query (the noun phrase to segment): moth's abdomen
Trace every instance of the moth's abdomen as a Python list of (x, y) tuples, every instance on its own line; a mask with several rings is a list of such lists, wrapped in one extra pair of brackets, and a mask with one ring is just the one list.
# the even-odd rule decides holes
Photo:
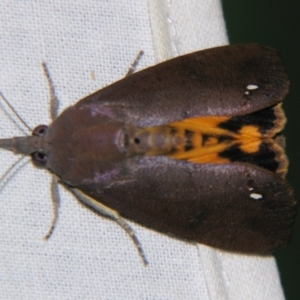
[(219, 116), (215, 116), (192, 118), (170, 123), (166, 125), (134, 129), (129, 130), (128, 147), (128, 152), (129, 156), (140, 155), (165, 155), (175, 159), (187, 160), (193, 163), (227, 163), (236, 161), (254, 164), (284, 176), (287, 169), (287, 159), (284, 153), (283, 147), (276, 137), (283, 129), (285, 122), (285, 118), (280, 105), (273, 107), (244, 116), (233, 117)]
[(202, 156), (219, 151), (224, 148), (224, 145), (228, 145), (234, 138), (237, 135), (225, 129), (216, 128), (216, 124), (227, 120), (227, 117), (198, 117), (200, 118), (189, 119), (185, 119), (181, 121), (168, 124), (169, 125), (156, 126), (145, 128), (132, 129), (128, 130), (129, 135), (128, 150), (129, 156), (138, 154), (151, 155), (166, 155), (178, 159), (190, 159), (194, 156)]
[(177, 129), (167, 125), (163, 125), (161, 126), (155, 126), (147, 128), (132, 128), (129, 130), (128, 155), (130, 156), (142, 154), (147, 155), (167, 155), (177, 150), (185, 145), (185, 137), (183, 132), (176, 131)]

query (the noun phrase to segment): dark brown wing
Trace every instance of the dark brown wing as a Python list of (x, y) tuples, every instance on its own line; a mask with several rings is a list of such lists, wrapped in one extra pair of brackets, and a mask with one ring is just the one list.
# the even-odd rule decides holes
[[(286, 182), (274, 173), (252, 165), (236, 163), (217, 165), (208, 164), (200, 165), (168, 159), (163, 157), (143, 157), (134, 159), (116, 167), (111, 175), (115, 174), (116, 170), (120, 170), (117, 181), (103, 178), (97, 183), (83, 184), (80, 188), (86, 193), (138, 223), (177, 237), (205, 244), (226, 250), (250, 253), (269, 253), (287, 245), (290, 239), (296, 212), (296, 202), (293, 197), (293, 192)], [(105, 178), (109, 178), (108, 173)]]
[(178, 57), (138, 72), (111, 85), (83, 99), (76, 104), (77, 108), (83, 105), (108, 105), (112, 115), (122, 121), (129, 121), (133, 125), (144, 127), (161, 124), (192, 117), (215, 115), (233, 116), (247, 114), (276, 104), (282, 101), (288, 92), (289, 82), (281, 61), (276, 51), (256, 45), (233, 45), (214, 48), (196, 52)]

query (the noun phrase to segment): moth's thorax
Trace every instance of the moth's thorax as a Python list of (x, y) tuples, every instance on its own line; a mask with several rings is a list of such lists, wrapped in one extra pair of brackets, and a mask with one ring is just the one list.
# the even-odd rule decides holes
[(125, 146), (126, 141), (124, 127), (122, 122), (116, 121), (104, 115), (93, 115), (92, 110), (88, 107), (84, 109), (79, 109), (73, 106), (67, 109), (50, 125), (45, 138), (49, 145), (45, 152), (48, 157), (48, 162), (47, 167), (64, 180), (68, 182), (77, 181), (77, 173), (81, 172), (83, 176), (78, 176), (78, 181), (84, 176), (91, 176), (95, 169), (94, 166), (102, 163), (104, 165), (121, 160), (126, 155)]

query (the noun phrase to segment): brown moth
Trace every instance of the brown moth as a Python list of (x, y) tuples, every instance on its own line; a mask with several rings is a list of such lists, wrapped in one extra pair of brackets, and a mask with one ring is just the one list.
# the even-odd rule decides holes
[[(145, 263), (146, 259), (135, 235), (123, 217), (175, 237), (230, 251), (254, 254), (270, 253), (287, 245), (290, 239), (296, 214), (296, 202), (291, 188), (284, 179), (288, 164), (280, 134), (286, 121), (281, 104), (288, 92), (289, 82), (280, 59), (274, 50), (255, 45), (237, 45), (219, 47), (184, 55), (135, 73), (88, 96), (69, 107), (57, 117), (54, 91), (51, 87), (53, 123), (48, 126), (40, 125), (33, 130), (32, 136), (8, 138), (0, 140), (0, 147), (18, 153), (31, 156), (34, 164), (46, 168), (83, 203), (97, 212), (113, 218), (128, 232), (136, 244)], [(55, 216), (48, 238), (52, 232), (57, 218), (58, 194), (55, 179), (52, 190), (55, 206)], [(44, 65), (49, 80), (49, 73)]]

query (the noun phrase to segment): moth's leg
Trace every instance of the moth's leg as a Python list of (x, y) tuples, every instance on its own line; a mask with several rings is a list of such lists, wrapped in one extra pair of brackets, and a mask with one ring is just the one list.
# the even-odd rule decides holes
[(50, 114), (51, 120), (55, 120), (58, 114), (59, 102), (59, 101), (56, 95), (55, 96), (55, 91), (53, 83), (51, 79), (50, 74), (45, 62), (43, 62), (42, 65), (45, 76), (47, 80), (50, 94)]
[(49, 230), (47, 234), (44, 238), (46, 240), (48, 240), (51, 236), (56, 226), (58, 219), (58, 215), (60, 204), (60, 197), (58, 188), (58, 184), (56, 176), (52, 175), (51, 190), (51, 196), (53, 207), (53, 218), (52, 223)]
[(140, 243), (135, 234), (134, 231), (126, 221), (122, 218), (121, 217), (118, 212), (106, 206), (92, 198), (88, 196), (79, 190), (77, 189), (70, 189), (76, 197), (79, 200), (88, 206), (92, 208), (97, 212), (101, 214), (109, 217), (115, 221), (123, 228), (130, 237), (135, 245), (141, 258), (142, 259), (145, 267), (148, 263), (143, 250)]
[(137, 56), (131, 65), (128, 71), (125, 76), (126, 77), (130, 76), (131, 74), (135, 72), (136, 67), (139, 62), (141, 58), (144, 53), (142, 50), (138, 53), (138, 55)]

